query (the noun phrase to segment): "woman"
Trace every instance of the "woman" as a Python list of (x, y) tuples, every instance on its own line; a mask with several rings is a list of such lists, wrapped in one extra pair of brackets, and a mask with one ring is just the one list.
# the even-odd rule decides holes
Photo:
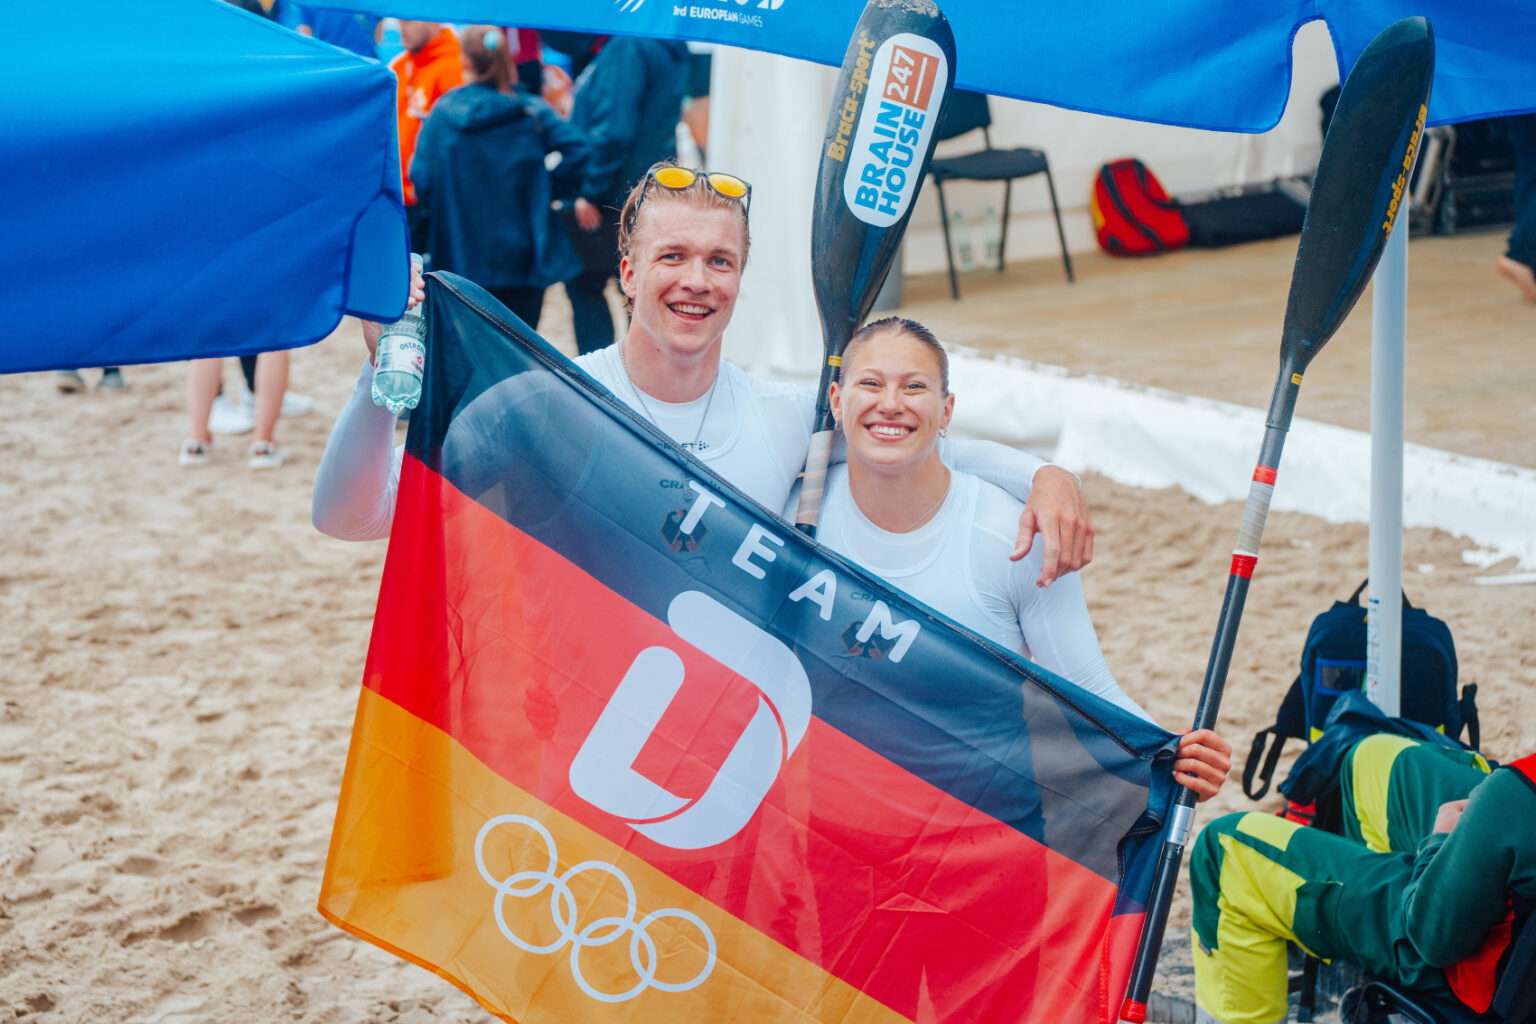
[[(1036, 585), (1038, 553), (1017, 563), (1009, 560), (1020, 503), (991, 484), (942, 463), (937, 449), (954, 409), (945, 351), (925, 326), (894, 316), (870, 324), (856, 333), (844, 352), (841, 380), (831, 386), (832, 410), (847, 443), (847, 463), (830, 470), (817, 539), (963, 625), (1080, 686), (1146, 719), (1151, 717), (1119, 689), (1102, 657), (1076, 574), (1062, 575), (1049, 590)], [(1204, 800), (1217, 792), (1230, 766), (1230, 746), (1210, 730), (1185, 734), (1174, 767), (1177, 779)]]
[[(256, 357), (254, 379), (254, 436), (248, 451), (248, 466), (257, 470), (276, 469), (284, 462), (287, 453), (275, 442), (275, 428), (281, 412), (289, 375), (289, 351), (282, 350), (261, 353)], [(178, 456), (178, 463), (185, 467), (205, 465), (211, 461), (213, 440), (209, 422), (214, 403), (219, 394), (222, 370), (222, 358), (205, 358), (188, 361), (186, 401), (189, 419), (189, 429)]]
[[(580, 264), (551, 211), (554, 174), (574, 182), (588, 157), (588, 141), (583, 134), (558, 117), (543, 101), (513, 86), (502, 29), (478, 24), (462, 31), (460, 42), (466, 84), (447, 93), (437, 102), (421, 130), (410, 169), (418, 203), (429, 222), (425, 250), (431, 254), (432, 269), (453, 271), (482, 285), (529, 325), (537, 329), (545, 288), (580, 272)], [(561, 159), (554, 173), (546, 168), (546, 157), (557, 152)]]

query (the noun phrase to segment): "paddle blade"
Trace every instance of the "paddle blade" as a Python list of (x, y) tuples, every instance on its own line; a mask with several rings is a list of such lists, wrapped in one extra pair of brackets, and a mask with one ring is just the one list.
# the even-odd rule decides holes
[(836, 356), (868, 313), (892, 263), (937, 140), (935, 129), (954, 79), (955, 46), (948, 20), (931, 0), (870, 0), (854, 32), (836, 84), (819, 168), (812, 225), (812, 269), (827, 355)]
[(1409, 177), (1424, 126), (1434, 62), (1434, 40), (1428, 20), (1414, 16), (1391, 24), (1367, 46), (1345, 81), (1324, 144), (1302, 231), (1289, 296), (1282, 345), (1282, 361), (1301, 371), (1347, 317), (1373, 273), (1399, 213), (1407, 205)]

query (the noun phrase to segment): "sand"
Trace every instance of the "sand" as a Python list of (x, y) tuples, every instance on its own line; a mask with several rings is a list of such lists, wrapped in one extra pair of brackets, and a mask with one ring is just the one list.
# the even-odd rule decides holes
[[(9, 530), (0, 569), (0, 1022), (374, 1022), (455, 1024), (489, 1019), (452, 985), (328, 926), (314, 910), (386, 546), (324, 538), (309, 525), (310, 486), (332, 420), (351, 388), (364, 348), (351, 321), (326, 342), (293, 354), (293, 389), (315, 395), (316, 412), (281, 423), (289, 464), (261, 474), (245, 466), (245, 438), (219, 438), (211, 466), (182, 470), (174, 456), (185, 427), (182, 365), (127, 367), (128, 389), (61, 397), (47, 374), (0, 377), (0, 494)], [(1206, 506), (1178, 491), (1143, 492), (1090, 476), (1083, 482), (1098, 525), (1098, 553), (1084, 580), (1106, 655), (1121, 682), (1168, 726), (1188, 722), (1203, 673), (1240, 512), (1238, 505)], [(1273, 514), (1232, 667), (1221, 727), (1240, 749), (1269, 719), (1293, 675), (1310, 618), (1359, 583), (1366, 566), (1366, 527)], [(1462, 543), (1443, 533), (1412, 529), (1406, 537), (1407, 588), (1412, 599), (1451, 624), (1465, 681), (1478, 683), (1486, 751), (1505, 758), (1536, 749), (1536, 586), (1478, 586), (1477, 578), (1513, 571), (1511, 565), (1475, 568), (1462, 562)], [(1203, 816), (1251, 806), (1234, 781)], [(1172, 926), (1188, 923), (1188, 902), (1181, 891)], [(557, 314), (550, 335), (569, 329)]]

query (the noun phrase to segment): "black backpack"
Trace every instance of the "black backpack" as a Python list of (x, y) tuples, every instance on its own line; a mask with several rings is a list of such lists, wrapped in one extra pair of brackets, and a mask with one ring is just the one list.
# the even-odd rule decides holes
[[(1282, 701), (1275, 723), (1257, 734), (1243, 770), (1243, 791), (1255, 801), (1267, 794), (1285, 739), (1294, 737), (1310, 743), (1320, 737), (1331, 708), (1342, 694), (1363, 689), (1366, 665), (1366, 610), (1359, 602), (1367, 583), (1363, 582), (1346, 601), (1338, 601), (1313, 621), (1304, 644), (1300, 673)], [(1458, 698), (1457, 689), (1458, 663), (1450, 630), (1444, 622), (1411, 605), (1403, 595), (1400, 718), (1430, 725), (1454, 741), (1466, 728), (1471, 748), (1478, 748), (1480, 738), (1475, 703), (1476, 684), (1469, 684)], [(1272, 736), (1273, 741), (1266, 756), (1260, 757)]]

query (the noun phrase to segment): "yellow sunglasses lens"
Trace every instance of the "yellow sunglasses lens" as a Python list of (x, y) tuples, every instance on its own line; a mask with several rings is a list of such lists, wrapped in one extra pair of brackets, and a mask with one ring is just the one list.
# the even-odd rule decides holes
[(733, 198), (742, 198), (747, 194), (748, 188), (745, 182), (732, 175), (717, 172), (709, 174), (708, 181), (715, 191), (725, 196)]
[(684, 189), (691, 185), (696, 179), (697, 175), (693, 170), (687, 168), (670, 166), (657, 169), (652, 172), (652, 177), (662, 186), (671, 189)]

